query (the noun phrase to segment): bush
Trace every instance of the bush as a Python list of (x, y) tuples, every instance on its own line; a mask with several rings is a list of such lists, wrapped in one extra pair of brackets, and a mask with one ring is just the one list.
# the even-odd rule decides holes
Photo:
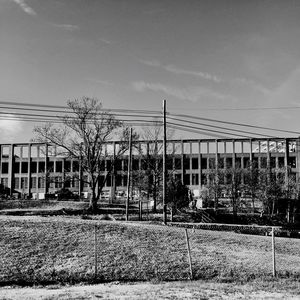
[(79, 195), (75, 194), (71, 191), (68, 189), (64, 188), (60, 190), (59, 189), (56, 193), (57, 195), (57, 199), (60, 200), (77, 200), (79, 199)]

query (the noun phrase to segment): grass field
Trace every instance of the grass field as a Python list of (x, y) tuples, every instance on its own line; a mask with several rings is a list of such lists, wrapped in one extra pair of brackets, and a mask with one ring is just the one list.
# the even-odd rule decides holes
[(252, 300), (299, 300), (299, 293), (294, 284), (288, 280), (274, 280), (266, 284), (260, 281), (255, 281), (245, 284), (229, 283), (209, 282), (200, 280), (198, 281), (185, 281), (150, 283), (148, 282), (124, 283), (116, 282), (105, 284), (85, 285), (36, 287), (15, 288), (9, 287), (0, 288), (0, 300), (20, 299), (25, 300), (64, 300), (75, 299), (79, 300), (92, 299), (127, 299), (134, 300), (165, 299), (180, 300), (184, 299), (207, 300), (217, 300), (221, 299), (232, 300), (239, 300), (243, 299)]
[[(184, 229), (141, 223), (128, 223), (93, 220), (84, 220), (79, 217), (16, 217), (0, 216), (0, 225), (2, 229), (0, 245), (0, 281), (3, 285), (14, 284), (25, 285), (40, 284), (119, 281), (143, 281), (182, 280), (190, 277), (185, 235)], [(193, 275), (195, 279), (213, 280), (220, 282), (250, 282), (256, 280), (272, 281), (272, 265), (271, 238), (267, 236), (255, 236), (238, 234), (230, 232), (219, 232), (199, 230), (188, 230), (191, 253)], [(300, 278), (300, 239), (276, 238), (276, 259), (279, 278), (284, 278), (295, 283), (300, 294), (299, 282)], [(95, 265), (97, 270), (95, 274)]]

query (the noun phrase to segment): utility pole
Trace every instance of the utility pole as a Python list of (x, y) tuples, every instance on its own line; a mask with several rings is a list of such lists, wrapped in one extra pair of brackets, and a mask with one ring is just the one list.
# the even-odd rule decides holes
[(127, 181), (127, 191), (126, 208), (126, 221), (128, 221), (129, 209), (130, 190), (131, 178), (131, 169), (132, 151), (132, 128), (130, 128), (129, 141), (129, 149), (128, 164)]
[(166, 174), (167, 170), (166, 169), (166, 128), (166, 100), (164, 100), (163, 103), (163, 223), (166, 224), (167, 222), (166, 200), (167, 189)]

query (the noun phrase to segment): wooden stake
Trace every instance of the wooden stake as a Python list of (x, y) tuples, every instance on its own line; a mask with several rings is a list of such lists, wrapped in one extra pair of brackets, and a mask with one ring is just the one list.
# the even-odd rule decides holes
[(190, 280), (193, 280), (192, 262), (191, 257), (190, 247), (189, 243), (189, 239), (187, 229), (185, 229), (186, 242), (187, 248), (188, 257), (190, 272)]

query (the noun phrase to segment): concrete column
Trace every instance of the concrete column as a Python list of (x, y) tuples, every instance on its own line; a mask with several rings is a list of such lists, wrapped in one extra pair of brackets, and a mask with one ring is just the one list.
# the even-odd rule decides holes
[(202, 186), (201, 181), (202, 183), (202, 166), (201, 161), (202, 157), (201, 152), (201, 140), (199, 140), (198, 143), (199, 148), (198, 151), (198, 166), (199, 182), (199, 191), (201, 190)]
[(14, 156), (14, 144), (11, 144), (10, 146), (9, 157), (8, 174), (8, 186), (10, 189), (10, 195), (12, 196), (14, 188), (14, 176), (13, 172)]
[(48, 192), (48, 184), (49, 186), (48, 179), (48, 175), (49, 177), (48, 170), (48, 145), (49, 144), (45, 143), (45, 161), (44, 159), (45, 163), (45, 186), (44, 190), (45, 196)]
[(191, 185), (193, 184), (192, 179), (192, 173), (193, 173), (192, 169), (193, 171), (192, 166), (192, 142), (190, 142), (190, 149), (189, 162), (190, 175), (189, 173), (190, 180), (190, 185)]
[(285, 168), (285, 181), (287, 184), (288, 180), (288, 166), (289, 150), (289, 139), (286, 138), (285, 141), (285, 156), (284, 160)]
[(182, 140), (181, 141), (181, 180), (183, 184), (184, 181), (184, 144)]
[(299, 136), (296, 140), (296, 167), (297, 173), (296, 173), (297, 189), (299, 190), (300, 171), (300, 138)]
[(252, 140), (250, 137), (249, 141), (250, 147), (250, 154), (249, 152), (250, 156), (249, 155), (250, 158), (250, 165), (252, 168), (253, 156), (253, 147)]
[(215, 142), (216, 146), (215, 159), (215, 169), (218, 170), (218, 159), (219, 155), (218, 150), (218, 141), (216, 138)]
[(28, 166), (28, 176), (27, 174), (28, 182), (28, 187), (27, 192), (29, 197), (31, 197), (31, 192), (32, 194), (31, 187), (32, 184), (31, 179), (31, 145), (30, 143), (27, 145), (28, 149), (28, 156), (27, 160)]
[(271, 140), (267, 139), (267, 168), (271, 169), (270, 168), (270, 141)]
[(232, 155), (232, 168), (235, 168), (236, 167), (236, 163), (235, 158), (236, 160), (235, 149), (235, 140), (232, 140), (232, 150), (233, 148)]

